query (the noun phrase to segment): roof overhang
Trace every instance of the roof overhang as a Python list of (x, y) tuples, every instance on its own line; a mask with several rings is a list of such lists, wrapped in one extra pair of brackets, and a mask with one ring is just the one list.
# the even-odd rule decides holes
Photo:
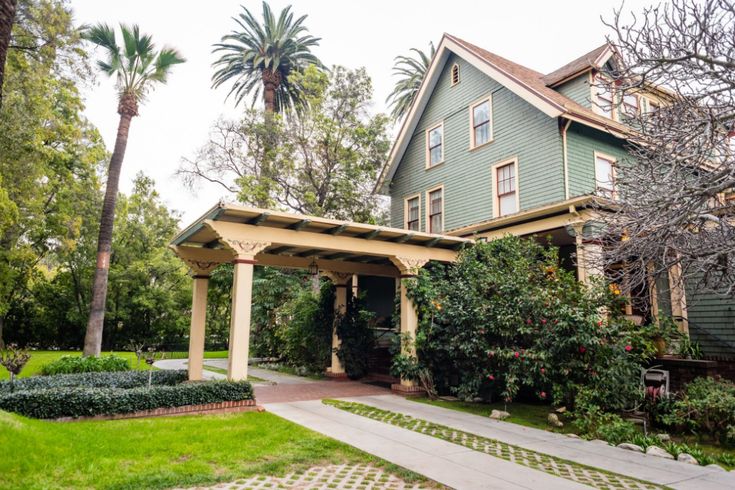
[[(307, 268), (315, 262), (320, 270), (382, 276), (397, 277), (401, 274), (395, 264), (396, 258), (429, 261), (454, 262), (459, 250), (471, 240), (453, 236), (424, 233), (360, 223), (219, 203), (179, 233), (172, 241), (171, 246), (177, 255), (189, 263), (214, 265), (235, 260), (247, 244), (252, 244), (253, 255), (258, 264), (290, 268)], [(201, 270), (208, 267), (198, 266)]]

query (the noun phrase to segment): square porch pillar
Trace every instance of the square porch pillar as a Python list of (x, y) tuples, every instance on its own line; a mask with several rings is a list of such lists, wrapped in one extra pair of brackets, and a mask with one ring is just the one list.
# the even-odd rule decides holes
[(573, 223), (573, 228), (575, 233), (576, 247), (576, 261), (578, 277), (579, 281), (589, 285), (593, 277), (605, 276), (601, 261), (603, 252), (602, 245), (599, 240), (589, 239), (584, 237), (584, 223)]
[(188, 368), (188, 377), (190, 381), (197, 381), (203, 379), (203, 365), (205, 342), (206, 316), (209, 275), (199, 274), (193, 276), (192, 304), (189, 343)]
[[(400, 331), (402, 339), (402, 352), (407, 355), (417, 356), (414, 343), (418, 326), (418, 316), (416, 307), (412, 300), (408, 297), (406, 280), (415, 277), (420, 269), (429, 259), (404, 257), (391, 257), (391, 261), (396, 265), (400, 272)], [(392, 390), (405, 395), (414, 395), (419, 394), (424, 390), (415, 382), (417, 381), (402, 378), (399, 384), (392, 385)]]
[(252, 286), (254, 269), (256, 263), (255, 256), (271, 244), (264, 242), (233, 240), (223, 240), (235, 253), (236, 257), (233, 261), (234, 270), (232, 292), (232, 303), (228, 359), (227, 379), (235, 381), (248, 379), (249, 342), (251, 323)]
[[(332, 281), (335, 287), (335, 298), (334, 307), (335, 317), (346, 313), (348, 297), (348, 290), (352, 289), (353, 279), (353, 274), (349, 273), (341, 273), (329, 271), (323, 274)], [(326, 375), (331, 378), (346, 379), (347, 377), (344, 366), (338, 356), (337, 353), (341, 345), (341, 341), (336, 333), (336, 323), (332, 328), (332, 349), (330, 366), (327, 370)]]
[(219, 264), (218, 262), (207, 262), (188, 259), (183, 259), (189, 267), (193, 279), (192, 290), (192, 299), (189, 343), (188, 366), (188, 380), (193, 381), (203, 380), (203, 366), (206, 326), (206, 317), (208, 286), (210, 274)]

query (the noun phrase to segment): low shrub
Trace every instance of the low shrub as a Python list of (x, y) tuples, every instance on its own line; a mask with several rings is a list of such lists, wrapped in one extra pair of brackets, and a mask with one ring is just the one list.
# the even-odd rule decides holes
[(615, 445), (625, 442), (629, 442), (636, 438), (640, 433), (634, 424), (628, 421), (622, 419), (619, 415), (602, 411), (596, 407), (592, 407), (582, 412), (577, 412), (577, 416), (573, 423), (582, 435), (591, 439), (601, 439)]
[(141, 387), (129, 389), (107, 388), (62, 387), (28, 391), (17, 391), (0, 395), (0, 409), (39, 419), (52, 419), (64, 417), (77, 417), (126, 413), (159, 408), (253, 399), (252, 385), (245, 381), (236, 382), (220, 381), (201, 383), (188, 383), (171, 386), (160, 385), (149, 388)]
[(130, 370), (130, 365), (126, 359), (118, 356), (112, 355), (97, 357), (90, 356), (86, 357), (74, 355), (65, 355), (58, 359), (44, 365), (41, 369), (41, 374), (46, 375), (69, 374), (95, 372), (104, 372), (125, 371)]
[[(120, 372), (100, 372), (43, 376), (34, 376), (17, 380), (13, 383), (6, 381), (0, 382), (0, 394), (16, 391), (24, 391), (66, 387), (109, 388), (127, 389), (147, 386), (149, 373), (141, 371), (122, 371)], [(162, 370), (151, 372), (151, 385), (173, 385), (181, 383), (189, 378), (186, 370)]]
[(701, 435), (708, 435), (726, 444), (735, 444), (735, 384), (729, 381), (710, 378), (697, 378), (686, 386), (681, 399), (675, 402), (670, 413), (664, 417), (666, 424)]

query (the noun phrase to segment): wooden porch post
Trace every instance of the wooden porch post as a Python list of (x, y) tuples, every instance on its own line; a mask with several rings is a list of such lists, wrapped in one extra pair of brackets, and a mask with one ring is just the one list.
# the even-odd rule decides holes
[[(405, 280), (417, 276), (419, 269), (429, 261), (424, 259), (405, 257), (391, 257), (391, 261), (396, 265), (400, 272), (400, 331), (402, 338), (402, 352), (407, 355), (416, 356), (414, 342), (418, 325), (418, 316), (415, 304), (411, 300), (408, 296), (407, 291), (407, 286)], [(417, 393), (422, 391), (415, 381), (402, 378), (399, 384), (394, 384), (391, 389), (406, 394)]]
[(226, 244), (235, 252), (236, 257), (233, 261), (234, 269), (232, 292), (232, 305), (229, 344), (227, 378), (235, 381), (247, 379), (248, 371), (249, 343), (250, 329), (253, 273), (256, 261), (254, 257), (261, 251), (268, 247), (270, 243), (265, 242), (225, 240)]
[(203, 380), (203, 364), (205, 341), (208, 284), (210, 272), (220, 264), (216, 262), (207, 262), (184, 259), (190, 269), (193, 279), (191, 316), (189, 342), (188, 369), (188, 377), (190, 381)]
[[(335, 316), (340, 315), (344, 315), (346, 312), (348, 296), (347, 295), (348, 291), (352, 286), (353, 274), (349, 273), (330, 272), (326, 272), (325, 276), (329, 278), (335, 286), (335, 297), (334, 308)], [(328, 377), (337, 378), (346, 378), (345, 370), (343, 365), (337, 354), (337, 350), (341, 347), (341, 342), (336, 331), (336, 325), (333, 325), (332, 332), (332, 343), (331, 364), (326, 373)]]

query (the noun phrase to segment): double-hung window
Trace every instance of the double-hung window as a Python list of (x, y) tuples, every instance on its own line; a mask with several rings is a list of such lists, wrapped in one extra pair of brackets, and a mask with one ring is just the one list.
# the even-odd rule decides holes
[(491, 100), (489, 98), (470, 107), (471, 125), (471, 147), (473, 148), (484, 144), (488, 142), (492, 139), (491, 101)]
[(442, 233), (443, 229), (443, 188), (439, 188), (428, 192), (428, 211), (429, 233)]
[(444, 157), (443, 152), (443, 124), (440, 124), (428, 130), (426, 139), (427, 143), (427, 167), (431, 167), (443, 162)]
[(416, 196), (411, 198), (406, 199), (406, 222), (405, 229), (413, 231), (419, 231), (420, 225), (420, 196)]
[(595, 170), (596, 190), (599, 195), (612, 199), (615, 199), (615, 159), (609, 156), (597, 153), (595, 153)]
[(593, 92), (595, 96), (593, 100), (593, 110), (597, 113), (612, 119), (614, 110), (614, 97), (613, 86), (611, 82), (603, 77), (598, 76), (594, 78), (593, 87)]
[(516, 170), (516, 160), (507, 163), (503, 163), (495, 166), (494, 171), (495, 189), (496, 197), (495, 201), (496, 205), (496, 217), (504, 216), (518, 212), (518, 203)]
[(627, 116), (632, 117), (637, 116), (639, 112), (639, 96), (635, 94), (627, 94), (623, 96), (623, 108), (624, 112)]

